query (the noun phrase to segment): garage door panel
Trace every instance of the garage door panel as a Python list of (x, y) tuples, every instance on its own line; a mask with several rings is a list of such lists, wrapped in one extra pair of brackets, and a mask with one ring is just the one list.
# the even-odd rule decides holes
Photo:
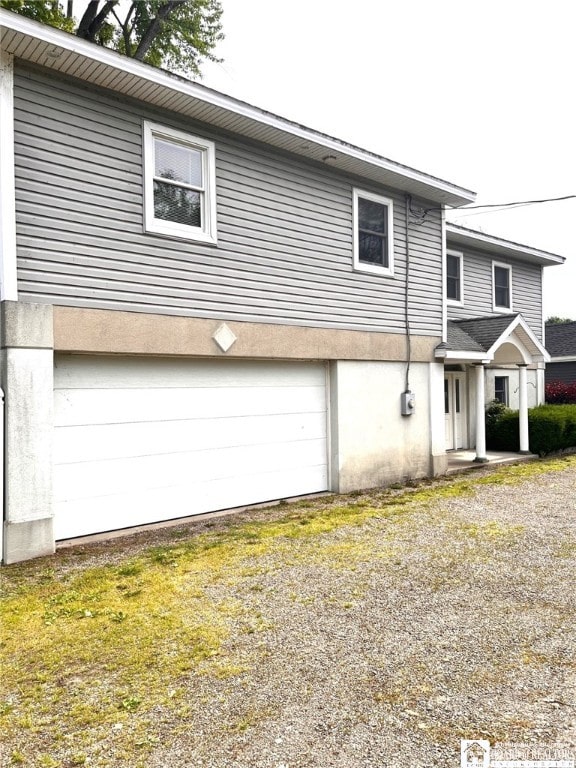
[(159, 389), (75, 390), (55, 391), (55, 406), (58, 412), (60, 425), (103, 424), (163, 421), (203, 418), (227, 418), (233, 416), (282, 413), (289, 414), (322, 408), (324, 386), (302, 387), (277, 387), (273, 389), (268, 387), (216, 389), (196, 388), (163, 390)]
[(165, 422), (147, 422), (69, 426), (56, 430), (55, 450), (62, 464), (189, 451), (200, 451), (212, 448), (270, 444), (270, 431), (283, 435), (284, 440), (294, 441), (326, 438), (326, 412), (299, 414), (277, 414), (270, 416), (251, 417), (248, 422), (245, 417), (225, 419), (200, 419)]
[(192, 491), (196, 483), (206, 480), (217, 480), (237, 486), (239, 476), (255, 476), (271, 472), (280, 466), (286, 472), (305, 468), (317, 462), (325, 446), (325, 440), (319, 439), (287, 444), (277, 443), (172, 454), (142, 456), (125, 459), (57, 465), (54, 474), (54, 494), (56, 499), (80, 499), (126, 492), (144, 485), (148, 488), (169, 487), (178, 483)]
[(127, 360), (58, 356), (55, 377), (55, 455), (54, 478), (56, 536), (62, 538), (121, 528), (324, 490), (328, 487), (327, 454), (326, 372), (323, 364), (238, 361)]
[(320, 363), (259, 362), (235, 360), (232, 366), (229, 360), (185, 360), (162, 358), (128, 358), (97, 356), (70, 356), (60, 355), (55, 362), (55, 374), (59, 387), (67, 389), (121, 389), (222, 388), (239, 387), (246, 388), (287, 386), (291, 387), (314, 386), (323, 375), (324, 365)]
[(184, 492), (180, 486), (160, 488), (95, 498), (88, 498), (82, 501), (82, 515), (78, 514), (77, 501), (60, 502), (55, 520), (55, 536), (57, 540), (87, 535), (96, 531), (101, 532), (142, 525), (176, 518), (201, 514), (219, 509), (226, 509), (300, 495), (302, 483), (309, 488), (309, 493), (320, 492), (326, 489), (328, 480), (325, 468), (313, 467), (296, 470), (292, 473), (278, 472), (270, 473), (259, 486), (259, 493), (255, 495), (253, 477), (241, 478), (235, 488), (224, 487), (219, 480), (206, 481), (196, 484), (193, 493)]

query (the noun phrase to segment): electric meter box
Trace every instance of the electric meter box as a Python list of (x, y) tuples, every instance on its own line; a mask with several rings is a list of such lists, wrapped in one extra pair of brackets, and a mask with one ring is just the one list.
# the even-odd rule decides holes
[(413, 414), (415, 410), (415, 394), (409, 391), (401, 393), (401, 414), (404, 416), (409, 416)]

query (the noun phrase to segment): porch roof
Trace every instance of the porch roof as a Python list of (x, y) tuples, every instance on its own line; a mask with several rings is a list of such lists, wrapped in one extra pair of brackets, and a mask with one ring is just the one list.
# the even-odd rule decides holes
[(440, 359), (477, 363), (504, 362), (501, 360), (494, 360), (499, 348), (508, 343), (517, 348), (524, 363), (549, 361), (549, 355), (520, 314), (512, 315), (508, 314), (447, 321), (447, 341), (436, 348), (436, 357)]

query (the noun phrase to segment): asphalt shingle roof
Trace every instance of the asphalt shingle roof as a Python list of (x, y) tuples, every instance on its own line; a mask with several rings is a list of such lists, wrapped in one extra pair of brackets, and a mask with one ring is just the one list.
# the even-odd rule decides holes
[(451, 350), (455, 350), (471, 352), (483, 352), (485, 351), (478, 342), (473, 339), (466, 331), (453, 322), (448, 320), (447, 329), (447, 348)]
[(448, 321), (447, 345), (450, 350), (486, 352), (508, 328), (517, 315), (506, 315)]
[(576, 354), (576, 321), (559, 324), (546, 324), (545, 328), (546, 348), (552, 357), (572, 356)]

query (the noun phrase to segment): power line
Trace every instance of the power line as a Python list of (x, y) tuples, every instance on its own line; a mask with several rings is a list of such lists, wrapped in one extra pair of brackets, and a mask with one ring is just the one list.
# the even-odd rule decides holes
[(541, 199), (537, 200), (515, 201), (506, 203), (496, 204), (475, 205), (463, 207), (453, 206), (448, 206), (461, 211), (466, 211), (474, 209), (495, 208), (502, 208), (535, 204), (567, 200), (570, 199), (576, 199), (576, 195), (566, 195), (561, 197)]

